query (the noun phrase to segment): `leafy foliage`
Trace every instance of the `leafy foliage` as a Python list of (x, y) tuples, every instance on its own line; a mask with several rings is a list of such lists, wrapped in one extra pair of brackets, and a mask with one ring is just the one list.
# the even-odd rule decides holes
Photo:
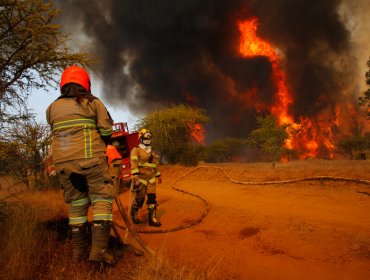
[(171, 164), (180, 163), (193, 165), (197, 163), (201, 148), (192, 136), (193, 128), (197, 125), (204, 125), (208, 120), (205, 110), (185, 105), (179, 105), (152, 112), (136, 124), (135, 128), (139, 130), (145, 127), (153, 132), (153, 147), (161, 154), (161, 158)]
[(285, 143), (289, 136), (287, 130), (288, 125), (278, 125), (277, 118), (271, 115), (268, 115), (264, 117), (257, 117), (257, 123), (259, 127), (251, 132), (249, 135), (249, 144), (260, 149), (264, 154), (268, 156), (270, 161), (275, 162), (279, 160), (283, 154), (285, 150)]
[(337, 146), (338, 150), (344, 154), (344, 155), (350, 159), (366, 159), (366, 155), (370, 156), (370, 133), (368, 133), (364, 135), (358, 135), (350, 136), (338, 142)]
[(215, 141), (207, 146), (205, 150), (205, 161), (210, 162), (231, 162), (233, 159), (241, 157), (248, 146), (248, 142), (244, 139), (232, 138), (226, 138), (220, 139)]
[(43, 179), (44, 164), (43, 159), (47, 153), (47, 149), (50, 144), (50, 137), (49, 126), (32, 120), (18, 120), (8, 128), (6, 134), (1, 137), (0, 143), (1, 147), (0, 152), (0, 164), (7, 172), (9, 174), (25, 184), (28, 188), (30, 187), (31, 177), (36, 183), (40, 178)]
[(25, 0), (21, 1), (11, 0), (1, 0), (0, 17), (0, 123), (9, 122), (28, 116), (21, 111), (25, 106), (27, 98), (31, 89), (42, 89), (48, 86), (56, 86), (55, 73), (62, 70), (69, 65), (77, 63), (87, 66), (95, 61), (86, 54), (80, 53), (71, 53), (70, 49), (64, 46), (68, 37), (60, 33), (60, 26), (54, 23), (55, 19), (61, 11), (53, 7), (53, 3), (49, 1), (35, 0)]
[(366, 83), (369, 87), (364, 93), (363, 96), (359, 97), (359, 104), (364, 107), (365, 107), (365, 111), (366, 109), (368, 119), (370, 119), (370, 59), (369, 59), (367, 63), (369, 70), (369, 71), (367, 71), (365, 75), (366, 77)]

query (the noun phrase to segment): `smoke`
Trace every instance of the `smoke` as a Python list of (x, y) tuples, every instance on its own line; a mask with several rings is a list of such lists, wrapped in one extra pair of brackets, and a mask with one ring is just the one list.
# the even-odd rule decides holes
[(68, 33), (79, 29), (89, 40), (88, 50), (99, 56), (101, 62), (94, 71), (103, 82), (104, 95), (111, 105), (125, 106), (134, 114), (144, 114), (156, 108), (181, 103), (187, 103), (205, 108), (211, 117), (207, 140), (229, 136), (239, 137), (247, 135), (250, 130), (255, 128), (255, 117), (257, 113), (253, 101), (241, 102), (243, 93), (257, 87), (258, 100), (266, 104), (274, 104), (275, 87), (271, 79), (272, 66), (268, 59), (263, 57), (247, 59), (240, 56), (238, 49), (240, 36), (236, 21), (256, 16), (259, 20), (258, 36), (269, 42), (281, 52), (288, 81), (294, 100), (290, 113), (294, 116), (314, 116), (325, 110), (333, 110), (338, 100), (348, 100), (348, 94), (354, 100), (353, 77), (359, 75), (357, 61), (352, 50), (351, 33), (343, 16), (343, 7), (340, 0), (315, 1), (309, 0), (233, 0), (190, 0), (182, 1), (162, 0), (142, 1), (138, 0), (82, 1), (62, 0), (59, 4), (64, 11), (62, 19)]

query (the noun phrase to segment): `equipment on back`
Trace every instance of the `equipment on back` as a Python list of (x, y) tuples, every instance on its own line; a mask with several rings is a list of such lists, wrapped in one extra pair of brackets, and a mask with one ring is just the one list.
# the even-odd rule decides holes
[(60, 83), (60, 87), (61, 91), (63, 87), (64, 86), (69, 83), (75, 83), (80, 85), (88, 92), (90, 92), (90, 89), (91, 85), (89, 76), (86, 70), (83, 68), (76, 65), (74, 65), (65, 69), (62, 74)]

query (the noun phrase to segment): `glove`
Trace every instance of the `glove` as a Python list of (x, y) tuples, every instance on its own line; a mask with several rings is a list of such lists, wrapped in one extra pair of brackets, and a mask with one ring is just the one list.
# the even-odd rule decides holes
[(162, 182), (162, 178), (161, 177), (157, 177), (158, 183), (159, 184), (163, 183)]

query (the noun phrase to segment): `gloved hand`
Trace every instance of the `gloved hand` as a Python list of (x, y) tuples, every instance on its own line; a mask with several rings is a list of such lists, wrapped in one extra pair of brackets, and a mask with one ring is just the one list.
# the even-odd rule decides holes
[(162, 183), (162, 179), (161, 176), (156, 178), (158, 179), (157, 180), (158, 184), (161, 184)]
[(132, 191), (136, 191), (135, 192), (140, 190), (141, 184), (139, 180), (139, 179), (138, 175), (134, 175), (132, 176), (131, 189)]

